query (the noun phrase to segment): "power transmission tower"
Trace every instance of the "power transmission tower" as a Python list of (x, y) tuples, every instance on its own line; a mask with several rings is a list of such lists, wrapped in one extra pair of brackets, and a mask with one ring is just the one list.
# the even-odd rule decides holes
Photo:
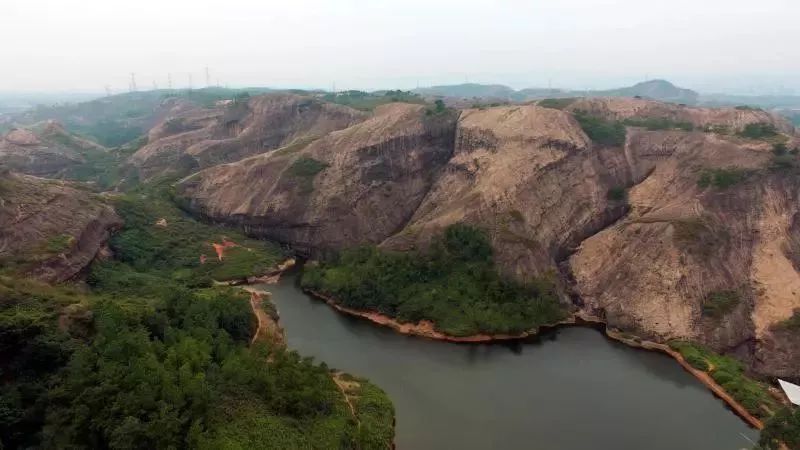
[(137, 91), (137, 87), (135, 79), (135, 73), (131, 72), (133, 73), (130, 73), (130, 83), (129, 88), (130, 92), (134, 92)]
[(171, 73), (168, 73), (168, 87), (171, 91), (172, 87), (172, 82)]
[(111, 89), (109, 85), (105, 85), (104, 88), (105, 88), (106, 96), (109, 97), (111, 96)]
[(188, 89), (191, 90), (192, 90), (192, 75), (190, 72), (188, 75)]
[(154, 91), (157, 90), (158, 90), (158, 86), (156, 81), (154, 79), (152, 82), (152, 86)]
[(211, 83), (210, 82), (210, 76), (209, 67), (207, 66), (206, 65), (205, 69), (206, 87), (210, 87)]

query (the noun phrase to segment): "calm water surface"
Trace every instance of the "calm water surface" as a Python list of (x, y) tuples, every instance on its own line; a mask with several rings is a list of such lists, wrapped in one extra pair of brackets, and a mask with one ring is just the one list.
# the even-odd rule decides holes
[(396, 443), (399, 449), (522, 449), (563, 450), (594, 449), (633, 450), (674, 450), (678, 449), (731, 450), (750, 448), (758, 436), (673, 360), (664, 355), (632, 349), (606, 339), (599, 331), (588, 328), (564, 328), (523, 344), (466, 345), (445, 343), (400, 335), (382, 327), (337, 313), (324, 303), (307, 297), (296, 287), (296, 275), (287, 275), (276, 285), (266, 286), (279, 310), (290, 348), (341, 369), (370, 379), (389, 394), (397, 410)]

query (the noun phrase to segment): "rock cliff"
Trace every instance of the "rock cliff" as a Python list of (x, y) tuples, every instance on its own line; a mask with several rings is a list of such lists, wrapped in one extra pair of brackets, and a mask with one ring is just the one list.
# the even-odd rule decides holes
[(391, 104), (378, 108), (370, 119), (340, 131), (333, 132), (309, 144), (292, 146), (232, 163), (216, 166), (189, 177), (177, 185), (178, 194), (188, 200), (188, 206), (213, 219), (241, 224), (248, 233), (289, 243), (301, 250), (338, 249), (362, 243), (378, 243), (404, 226), (430, 188), (440, 169), (451, 156), (455, 117), (451, 114), (427, 115), (423, 105)]
[(13, 129), (0, 139), (0, 165), (17, 172), (40, 176), (53, 177), (63, 176), (68, 170), (86, 162), (86, 157), (92, 154), (104, 153), (109, 151), (100, 145), (66, 131), (59, 122), (49, 121), (26, 128)]
[(1, 171), (0, 176), (0, 264), (7, 269), (33, 276), (48, 282), (59, 282), (75, 277), (105, 248), (110, 232), (121, 225), (121, 220), (110, 206), (97, 196), (70, 183)]
[[(526, 105), (467, 110), (439, 115), (418, 105), (394, 104), (379, 108), (370, 119), (318, 139), (204, 170), (179, 182), (176, 191), (187, 207), (213, 220), (239, 224), (250, 234), (275, 239), (309, 253), (373, 242), (393, 251), (423, 248), (448, 225), (465, 221), (488, 231), (499, 268), (522, 280), (548, 273), (559, 275), (564, 298), (586, 313), (601, 316), (612, 326), (660, 339), (687, 338), (739, 356), (761, 374), (788, 376), (800, 375), (800, 336), (780, 325), (800, 306), (800, 202), (800, 158), (790, 150), (800, 145), (791, 125), (760, 110), (695, 108), (637, 99), (578, 99), (562, 110)], [(656, 130), (627, 126), (624, 146), (594, 144), (573, 115), (577, 110), (610, 120), (653, 119), (692, 123), (694, 131)], [(781, 135), (762, 140), (746, 139), (736, 134), (753, 123), (772, 125)]]
[(135, 167), (141, 179), (147, 180), (164, 175), (183, 175), (218, 164), (232, 162), (284, 146), (296, 141), (317, 138), (336, 130), (342, 129), (361, 121), (365, 118), (365, 114), (351, 108), (324, 102), (314, 98), (290, 94), (268, 94), (245, 100), (241, 100), (211, 108), (198, 108), (183, 110), (166, 118), (149, 132), (147, 144), (130, 157), (129, 163)]

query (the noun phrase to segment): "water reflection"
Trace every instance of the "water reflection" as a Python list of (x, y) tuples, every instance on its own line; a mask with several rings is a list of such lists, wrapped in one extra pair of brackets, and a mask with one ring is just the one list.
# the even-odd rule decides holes
[(520, 448), (563, 449), (611, 448), (623, 450), (694, 448), (732, 450), (752, 447), (739, 433), (755, 439), (756, 435), (677, 364), (665, 355), (632, 349), (604, 338), (599, 331), (588, 328), (570, 328), (550, 331), (531, 339), (494, 345), (451, 344), (404, 336), (361, 320), (336, 313), (332, 308), (299, 292), (291, 276), (275, 286), (267, 286), (277, 304), (290, 347), (330, 365), (371, 379), (389, 393), (397, 410), (396, 441), (399, 449), (453, 449)]

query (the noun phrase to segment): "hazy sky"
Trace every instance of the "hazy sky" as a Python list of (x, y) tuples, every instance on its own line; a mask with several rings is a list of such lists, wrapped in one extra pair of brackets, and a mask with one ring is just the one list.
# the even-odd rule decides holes
[(164, 87), (171, 72), (173, 87), (187, 86), (191, 72), (194, 87), (205, 86), (205, 66), (210, 68), (212, 83), (237, 86), (313, 87), (345, 89), (408, 88), (454, 82), (499, 82), (517, 87), (544, 86), (583, 88), (609, 87), (657, 77), (703, 91), (800, 89), (800, 0), (493, 0), (414, 0), (392, 1), (370, 0), (188, 0), (2, 0), (0, 7), (0, 90), (102, 90), (107, 84), (116, 92), (128, 89), (129, 74), (134, 71), (139, 88)]

